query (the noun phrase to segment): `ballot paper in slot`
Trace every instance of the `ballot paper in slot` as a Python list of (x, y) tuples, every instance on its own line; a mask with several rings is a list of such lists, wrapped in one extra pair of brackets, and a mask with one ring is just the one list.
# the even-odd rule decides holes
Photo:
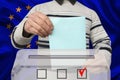
[[(29, 50), (29, 49), (25, 50), (20, 50), (17, 54), (16, 58), (12, 71), (11, 76), (12, 74), (12, 80), (62, 80), (82, 80), (101, 80), (101, 76), (104, 80), (110, 80), (109, 77), (110, 79), (109, 73), (109, 69), (101, 64), (100, 65), (96, 65), (92, 66), (88, 65), (85, 67), (84, 65), (85, 61), (83, 61), (83, 63), (80, 63), (80, 60), (86, 60), (86, 61), (92, 59), (94, 60), (95, 59), (94, 54), (96, 51), (96, 50), (86, 50), (81, 51), (77, 50), (72, 52), (72, 50), (67, 51), (63, 50), (56, 50), (51, 52), (51, 50), (33, 49)], [(56, 61), (57, 60), (61, 60), (55, 63), (52, 63), (52, 61)], [(63, 59), (65, 60), (66, 59), (70, 65), (67, 64)], [(92, 72), (94, 70), (98, 69), (100, 70)], [(87, 54), (85, 55), (84, 56), (84, 51)], [(61, 66), (61, 61), (64, 64), (62, 65)], [(74, 61), (74, 60), (76, 60), (75, 64)], [(83, 69), (84, 71), (84, 72), (82, 71)], [(72, 53), (75, 52), (74, 54)], [(67, 53), (67, 57), (66, 55)], [(62, 54), (63, 53), (65, 54)], [(79, 65), (76, 65), (77, 64)]]
[(86, 49), (86, 28), (85, 23), (86, 25), (85, 21), (85, 17), (50, 17), (50, 19), (53, 24), (54, 28), (52, 33), (49, 37), (50, 49)]

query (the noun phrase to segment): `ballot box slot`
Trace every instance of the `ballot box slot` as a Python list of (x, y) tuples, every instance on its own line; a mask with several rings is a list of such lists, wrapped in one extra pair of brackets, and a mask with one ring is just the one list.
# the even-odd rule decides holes
[(28, 58), (31, 59), (94, 59), (94, 55), (29, 55)]

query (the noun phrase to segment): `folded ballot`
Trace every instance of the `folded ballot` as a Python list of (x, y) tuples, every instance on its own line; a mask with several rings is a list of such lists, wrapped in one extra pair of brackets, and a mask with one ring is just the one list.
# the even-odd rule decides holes
[(52, 33), (49, 37), (50, 47), (50, 49), (86, 49), (86, 34), (85, 21), (85, 17), (50, 17), (51, 22), (52, 21), (54, 28), (53, 32)]

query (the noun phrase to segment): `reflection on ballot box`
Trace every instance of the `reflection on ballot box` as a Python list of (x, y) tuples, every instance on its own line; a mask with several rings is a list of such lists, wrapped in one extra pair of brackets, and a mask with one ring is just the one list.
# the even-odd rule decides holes
[(18, 51), (14, 65), (12, 70), (11, 77), (12, 75), (12, 80), (101, 80), (102, 77), (102, 80), (110, 80), (110, 71), (107, 66), (101, 65), (103, 64), (96, 65), (92, 65), (88, 64), (87, 66), (86, 62), (89, 60), (95, 60), (94, 52), (95, 54), (97, 50), (52, 50), (46, 49), (48, 50), (34, 49), (30, 49), (25, 50), (22, 50)]

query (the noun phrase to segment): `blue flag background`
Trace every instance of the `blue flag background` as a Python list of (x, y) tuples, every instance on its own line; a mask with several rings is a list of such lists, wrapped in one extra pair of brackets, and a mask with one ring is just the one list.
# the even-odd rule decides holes
[[(18, 49), (13, 48), (12, 44), (11, 46), (10, 36), (13, 29), (24, 17), (27, 14), (31, 8), (37, 4), (43, 3), (51, 0), (1, 0), (0, 3), (0, 80), (10, 80), (11, 74), (10, 76), (11, 71), (15, 58), (17, 50)], [(104, 27), (111, 39), (112, 43), (112, 50), (113, 48), (112, 57), (111, 74), (112, 80), (120, 80), (120, 45), (120, 25), (120, 4), (119, 6), (120, 0), (77, 0), (92, 9), (96, 11), (98, 14)], [(26, 47), (27, 48), (37, 48), (37, 35), (32, 41), (30, 45), (29, 43)]]

